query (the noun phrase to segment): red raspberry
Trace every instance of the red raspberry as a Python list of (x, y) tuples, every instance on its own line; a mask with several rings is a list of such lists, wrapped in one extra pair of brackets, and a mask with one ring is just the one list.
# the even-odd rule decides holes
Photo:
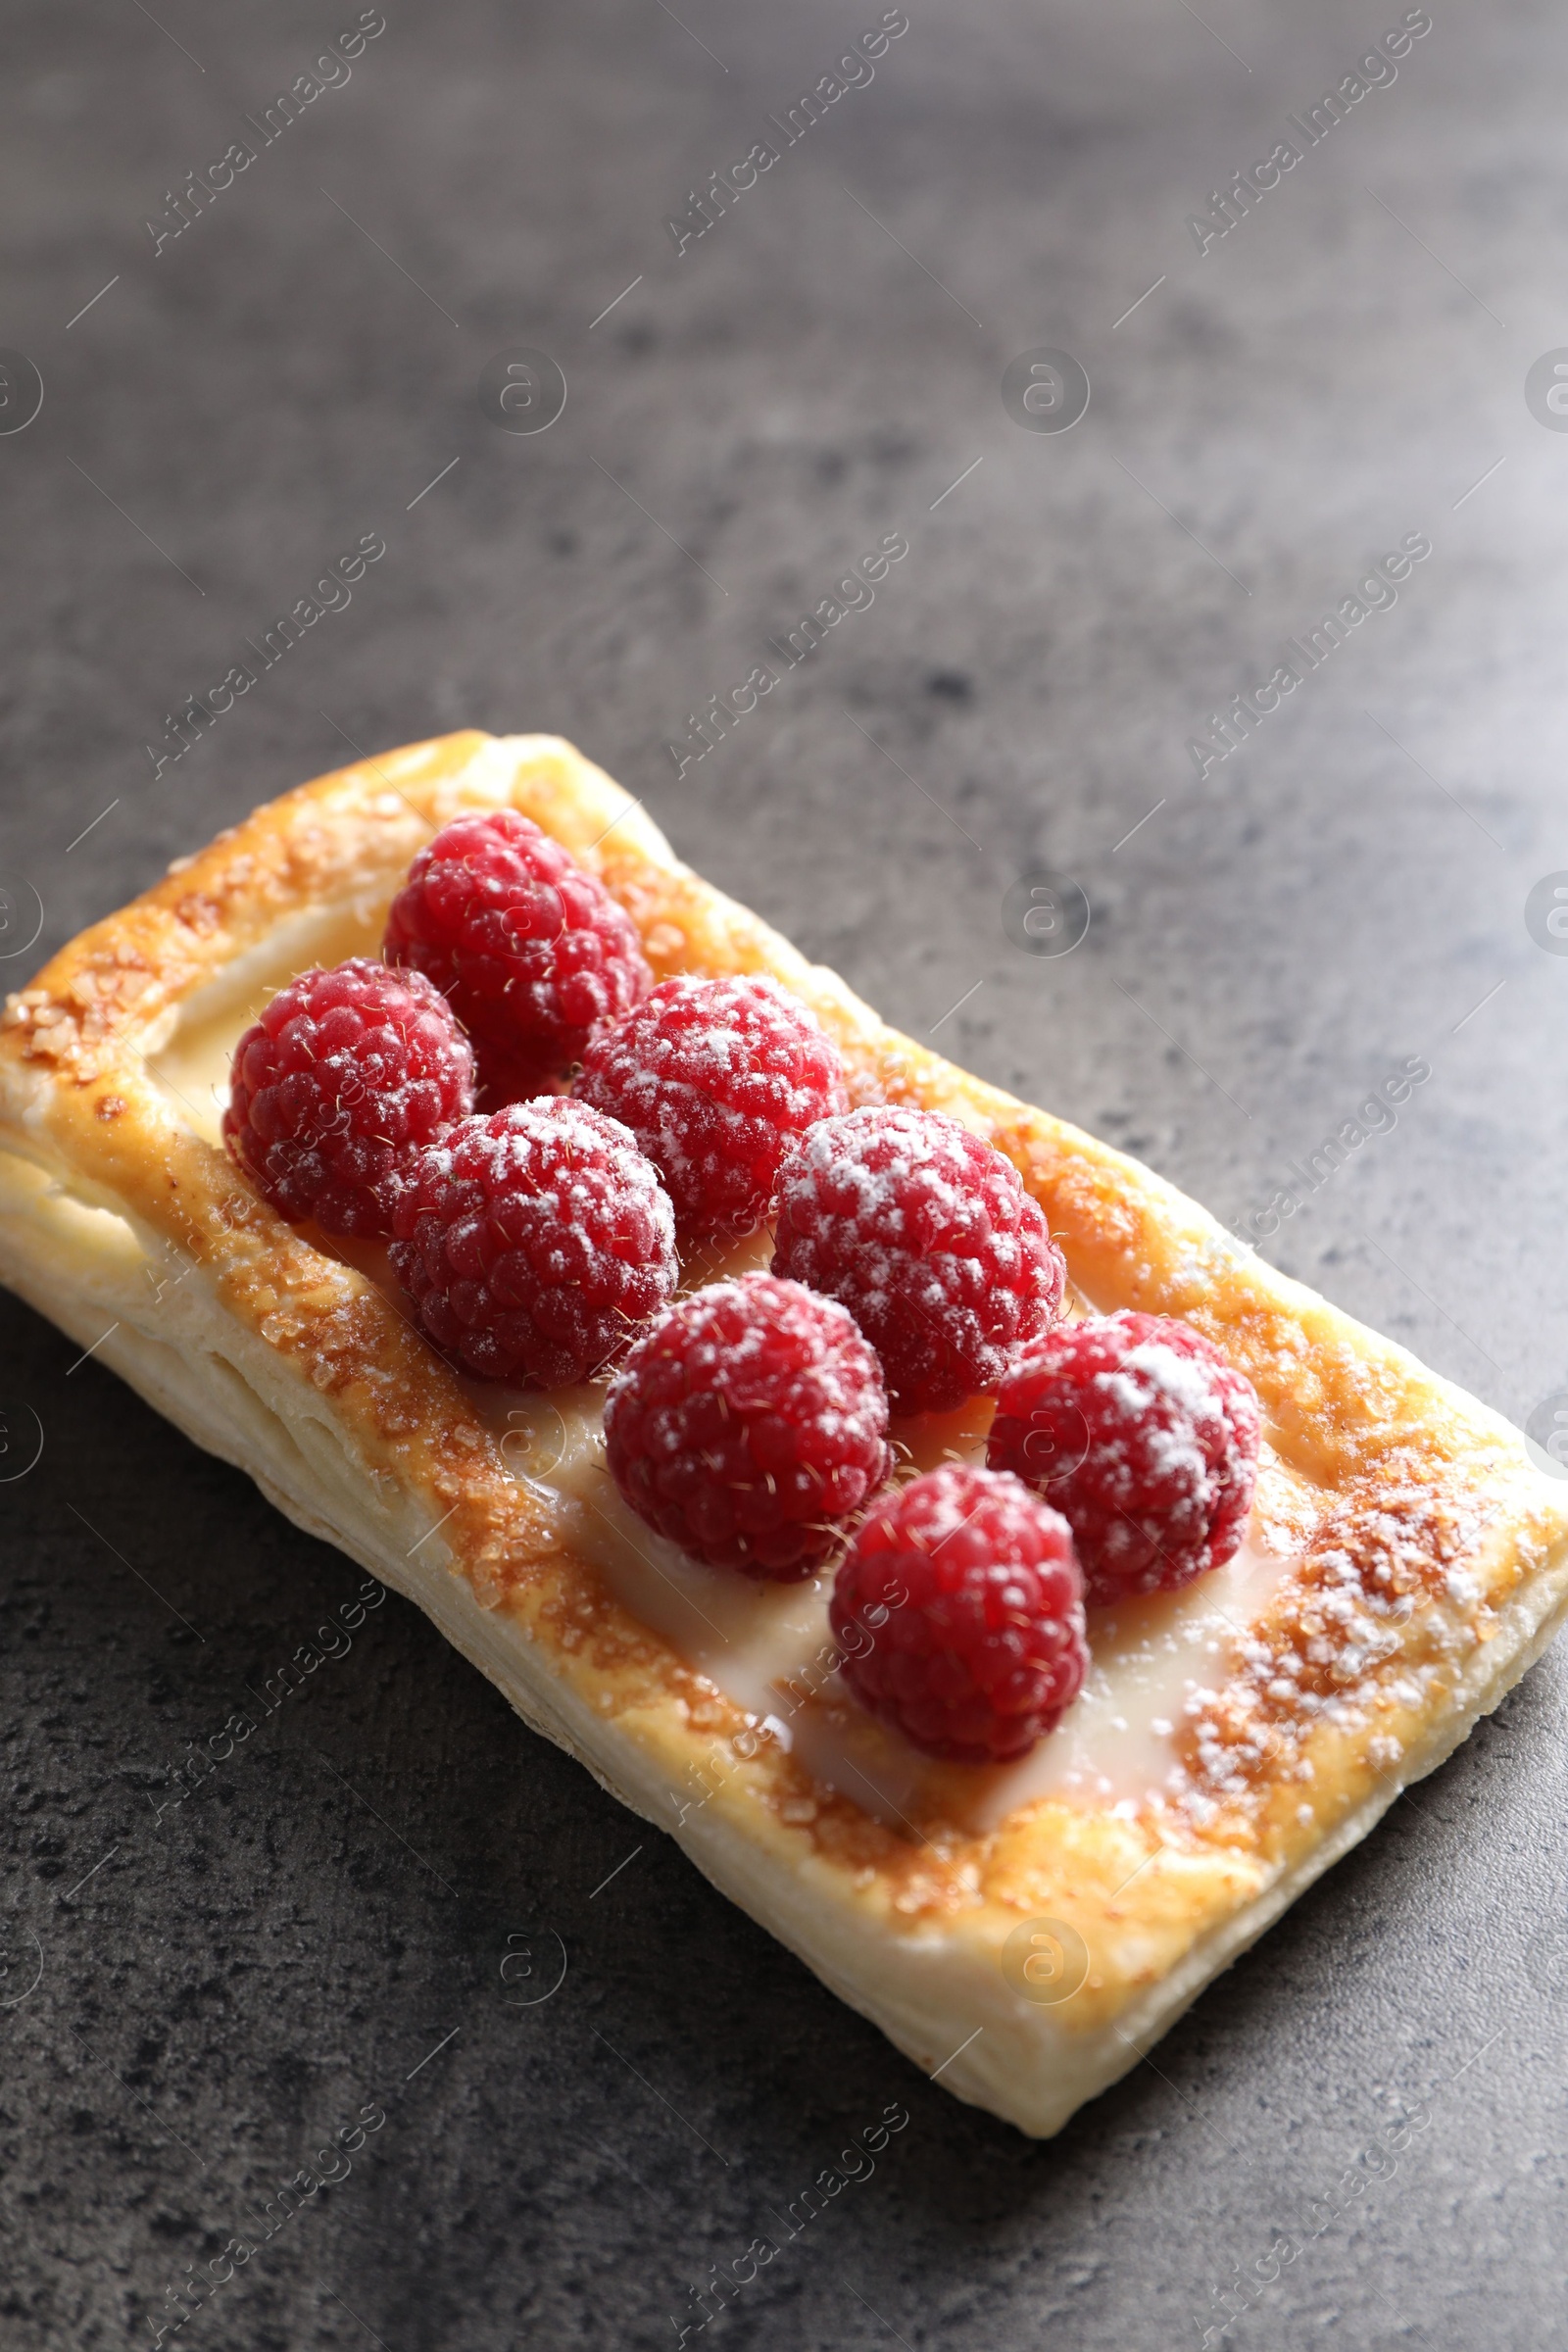
[(565, 1097), (547, 1097), (469, 1118), (424, 1156), (397, 1205), (390, 1257), (399, 1280), (417, 1304), (421, 1325), (436, 1345), (477, 1376), (556, 1390), (585, 1380), (619, 1353), (637, 1325), (669, 1298), (678, 1278), (671, 1209), (657, 1175), (622, 1127)]
[(790, 1143), (813, 1122), (848, 1105), (840, 1054), (808, 1007), (768, 977), (745, 976), (706, 980), (683, 978), (663, 982), (626, 1020), (588, 1050), (573, 1091), (630, 1127), (646, 1153), (660, 1166), (674, 1203), (683, 1242), (750, 1234), (764, 1220), (772, 1201), (781, 1158)]
[(1022, 1755), (1053, 1728), (1081, 1690), (1089, 1664), (1079, 1573), (1068, 1523), (1014, 1478), (968, 1464), (952, 1463), (927, 1473), (886, 1496), (861, 1526), (838, 1573), (829, 1617), (842, 1650), (839, 1673), (858, 1700), (927, 1753), (966, 1763), (1004, 1762)]
[(332, 968), (307, 970), (278, 994), (234, 1049), (229, 1102), (220, 1126), (233, 1161), (282, 1217), (295, 1224), (312, 1217), (329, 1235), (370, 1237), (389, 1233), (396, 1190), (420, 1151), (473, 1106), (473, 1064), (470, 1047), (441, 995), (419, 972), (398, 972), (357, 957)]
[(1128, 1311), (1064, 1324), (1022, 1360), (1002, 1390), (988, 1446), (988, 1462), (1024, 1478), (1065, 1515), (1073, 1530), (1090, 1603), (1106, 1603), (1157, 1590), (1175, 1591), (1233, 1556), (1243, 1539), (1253, 1494), (1260, 1435), (1257, 1397), (1251, 1384), (1192, 1327), (1179, 1320)]
[(644, 998), (653, 980), (631, 918), (600, 883), (528, 818), (511, 808), (457, 817), (417, 854), (390, 909), (384, 946), (387, 960), (424, 971), (447, 998), (474, 1040), (482, 1101), (492, 1105), (547, 1092), (551, 1079), (579, 1058), (592, 1038)]
[(910, 1107), (864, 1107), (816, 1124), (787, 1160), (780, 1179), (774, 1271), (801, 1280), (846, 1304), (879, 1353), (896, 1412), (949, 1411), (971, 1396), (995, 1391), (1020, 1348), (1049, 1331), (1060, 1308), (1065, 1266), (1042, 1213), (1005, 1156), (949, 1116)]
[(888, 1475), (887, 1401), (875, 1356), (845, 1310), (787, 1281), (758, 1273), (715, 1284), (679, 1300), (636, 1343), (611, 1388), (605, 1413), (609, 1467), (625, 1500), (653, 1529), (709, 1565), (787, 1583), (808, 1577), (832, 1555), (846, 1526)]

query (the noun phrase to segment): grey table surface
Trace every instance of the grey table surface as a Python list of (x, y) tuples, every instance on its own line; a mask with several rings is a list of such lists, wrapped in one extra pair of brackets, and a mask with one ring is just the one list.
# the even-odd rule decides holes
[[(1564, 1046), (1568, 963), (1527, 898), (1568, 862), (1563, 435), (1528, 371), (1568, 340), (1562, 13), (1525, 0), (1441, 0), (1395, 69), (1358, 63), (1403, 10), (1186, 0), (908, 0), (909, 27), (790, 145), (768, 126), (882, 12), (634, 0), (502, 9), (385, 0), (385, 26), (268, 143), (245, 123), (357, 20), (329, 6), (12, 0), (0, 114), (5, 343), (42, 377), (42, 411), (1, 441), (4, 955), (11, 982), (230, 818), (347, 758), (466, 724), (567, 734), (641, 796), (679, 849), (917, 1036), (1121, 1144), (1244, 1226), (1409, 1057), (1432, 1074), (1260, 1247), (1521, 1423), (1568, 1385)], [(567, 1759), (531, 1735), (410, 1606), (392, 1598), (192, 1803), (160, 1812), (174, 1767), (361, 1583), (38, 1318), (2, 1299), (5, 1760), (1, 2339), (9, 2349), (153, 2342), (185, 2280), (362, 2105), (386, 2115), (352, 2166), (181, 2325), (192, 2346), (480, 2348), (697, 2341), (697, 2298), (891, 2102), (909, 2125), (709, 2324), (736, 2347), (1199, 2345), (1504, 2346), (1564, 2341), (1564, 1662), (1552, 1655), (1118, 2085), (1042, 2147), (934, 2087)], [(668, 749), (887, 533), (909, 555), (699, 763)], [(210, 687), (364, 533), (387, 554), (177, 761), (156, 762), (170, 711)], [(1223, 761), (1189, 747), (1408, 535), (1432, 551)], [(476, 390), (487, 362), (520, 344), (553, 357), (569, 398), (548, 432), (501, 431)], [(1042, 866), (1075, 878), (1094, 913), (1072, 956), (1021, 954), (1005, 894)], [(1071, 353), (1093, 392), (1071, 431), (1025, 430), (1002, 371), (1042, 347)], [(680, 251), (666, 221), (763, 138), (780, 159)], [(257, 158), (173, 236), (170, 193), (240, 138)], [(1210, 196), (1286, 140), (1302, 156), (1218, 236)], [(1314, 144), (1287, 121), (1357, 75)], [(13, 358), (0, 424), (21, 420), (32, 378)]]

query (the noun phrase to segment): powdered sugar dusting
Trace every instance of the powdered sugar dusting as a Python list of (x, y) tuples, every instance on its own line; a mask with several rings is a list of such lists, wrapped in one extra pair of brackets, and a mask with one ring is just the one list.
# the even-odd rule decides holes
[(1183, 1760), (1171, 1783), (1172, 1797), (1200, 1828), (1266, 1808), (1276, 1788), (1297, 1783), (1309, 1792), (1315, 1774), (1306, 1749), (1320, 1728), (1360, 1735), (1384, 1719), (1363, 1749), (1375, 1776), (1391, 1774), (1405, 1751), (1393, 1727), (1406, 1710), (1425, 1715), (1439, 1690), (1449, 1689), (1491, 1630), (1464, 1562), (1473, 1556), (1486, 1520), (1481, 1502), (1437, 1498), (1425, 1488), (1394, 1486), (1371, 1504), (1343, 1506), (1321, 1531), (1311, 1552), (1265, 1621), (1250, 1630), (1227, 1680), (1193, 1694), (1184, 1712)]

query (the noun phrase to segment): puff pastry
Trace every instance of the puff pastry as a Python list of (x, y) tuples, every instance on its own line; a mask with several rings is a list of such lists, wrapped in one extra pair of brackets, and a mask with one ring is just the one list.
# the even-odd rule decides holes
[[(0, 1276), (200, 1444), (246, 1470), (280, 1509), (417, 1603), (536, 1728), (571, 1751), (631, 1809), (669, 1831), (708, 1876), (953, 2091), (1043, 2136), (1132, 2065), (1197, 1993), (1502, 1698), (1568, 1608), (1568, 1507), (1505, 1421), (1247, 1251), (1208, 1215), (1140, 1164), (963, 1073), (887, 1027), (839, 981), (682, 865), (638, 805), (563, 741), (463, 733), (363, 761), (267, 806), (66, 949), (8, 1005), (0, 1032)], [(386, 906), (416, 848), (461, 810), (517, 807), (601, 876), (635, 919), (657, 975), (766, 970), (810, 1003), (843, 1049), (855, 1101), (904, 1101), (956, 1114), (1006, 1152), (1046, 1210), (1081, 1302), (1187, 1317), (1256, 1384), (1267, 1437), (1250, 1543), (1230, 1570), (1090, 1626), (1097, 1667), (1082, 1700), (1028, 1765), (990, 1772), (915, 1761), (839, 1696), (814, 1587), (724, 1592), (621, 1516), (596, 1462), (593, 1396), (501, 1397), (459, 1380), (411, 1327), (381, 1272), (284, 1225), (243, 1186), (216, 1142), (226, 1049), (266, 997), (307, 964), (377, 950)], [(976, 1448), (984, 1415), (903, 1432), (917, 1459)]]

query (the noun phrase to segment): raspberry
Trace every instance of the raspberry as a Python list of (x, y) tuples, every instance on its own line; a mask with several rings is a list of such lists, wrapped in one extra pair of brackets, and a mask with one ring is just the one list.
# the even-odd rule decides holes
[(567, 1098), (548, 1097), (469, 1118), (427, 1153), (397, 1204), (390, 1259), (430, 1339), (472, 1374), (553, 1390), (586, 1380), (623, 1349), (635, 1325), (666, 1301), (678, 1279), (672, 1213), (657, 1175), (622, 1127)]
[(972, 1764), (1017, 1758), (1054, 1727), (1083, 1686), (1088, 1667), (1080, 1574), (1067, 1522), (1013, 1476), (955, 1462), (926, 1473), (886, 1497), (861, 1526), (838, 1573), (829, 1617), (842, 1650), (839, 1672), (858, 1699), (926, 1753)]
[(551, 1079), (579, 1058), (590, 1040), (645, 997), (653, 978), (631, 919), (601, 884), (525, 815), (503, 809), (457, 817), (417, 854), (390, 909), (384, 946), (387, 960), (423, 971), (447, 998), (474, 1040), (482, 1101), (490, 1106), (548, 1091)]
[(709, 1565), (786, 1583), (808, 1577), (832, 1555), (846, 1526), (888, 1475), (887, 1401), (875, 1356), (845, 1310), (788, 1281), (758, 1273), (714, 1284), (678, 1301), (636, 1343), (611, 1388), (605, 1414), (609, 1467), (625, 1500), (652, 1528)]
[(307, 970), (278, 994), (234, 1049), (229, 1102), (220, 1126), (233, 1161), (281, 1216), (294, 1224), (312, 1217), (329, 1235), (370, 1237), (389, 1233), (395, 1193), (420, 1151), (473, 1107), (473, 1064), (470, 1047), (439, 992), (418, 972), (398, 972), (357, 957), (332, 968)]
[(847, 1107), (841, 1056), (809, 1009), (768, 977), (730, 977), (712, 980), (677, 979), (664, 982), (619, 1026), (588, 1050), (574, 1089), (580, 1097), (627, 1124), (665, 1178), (684, 1242), (750, 1234), (765, 1219), (773, 1199), (780, 1161), (788, 1145), (813, 1122)]
[(1228, 1560), (1240, 1545), (1251, 1504), (1259, 1445), (1259, 1406), (1250, 1381), (1228, 1365), (1217, 1349), (1184, 1321), (1126, 1311), (1064, 1324), (1021, 1361), (1002, 1390), (988, 1446), (988, 1462), (1024, 1478), (1065, 1515), (1073, 1530), (1090, 1602), (1105, 1603), (1157, 1590), (1175, 1591)]
[(780, 1179), (774, 1271), (800, 1280), (847, 1304), (880, 1355), (895, 1411), (949, 1411), (971, 1396), (995, 1391), (1021, 1346), (1049, 1331), (1059, 1310), (1064, 1281), (1063, 1258), (1013, 1166), (1001, 1152), (945, 1114), (905, 1107), (866, 1107), (817, 1123), (787, 1160)]

